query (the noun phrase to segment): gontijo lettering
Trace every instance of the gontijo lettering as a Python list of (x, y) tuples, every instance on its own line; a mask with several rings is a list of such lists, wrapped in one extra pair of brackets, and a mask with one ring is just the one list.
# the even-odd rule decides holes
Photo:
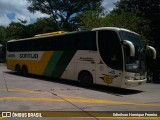
[(20, 54), (19, 57), (22, 58), (38, 58), (38, 54)]

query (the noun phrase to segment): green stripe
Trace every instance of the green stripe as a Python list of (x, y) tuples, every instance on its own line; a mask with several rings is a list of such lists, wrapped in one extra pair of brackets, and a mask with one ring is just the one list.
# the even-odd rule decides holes
[(54, 53), (53, 54), (49, 62), (48, 63), (48, 64), (43, 74), (45, 76), (51, 76), (52, 72), (53, 70), (54, 72), (54, 69), (57, 63), (61, 57), (61, 56), (63, 53), (63, 51), (57, 51)]
[(58, 78), (60, 78), (63, 73), (65, 70), (67, 66), (70, 62), (74, 55), (75, 55), (76, 51), (65, 51), (62, 55), (55, 67), (55, 69), (56, 70), (52, 71), (52, 73), (51, 77)]
[(67, 66), (70, 62), (74, 55), (75, 55), (76, 51), (56, 51), (52, 56), (45, 70), (44, 75), (50, 77), (56, 78), (60, 78), (63, 73), (65, 70)]

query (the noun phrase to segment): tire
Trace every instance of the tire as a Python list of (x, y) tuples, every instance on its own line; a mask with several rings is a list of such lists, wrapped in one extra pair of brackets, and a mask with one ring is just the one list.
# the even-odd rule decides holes
[(28, 74), (28, 69), (26, 65), (23, 65), (22, 68), (22, 74), (23, 76), (27, 76)]
[(86, 71), (83, 71), (79, 73), (78, 78), (78, 79), (82, 85), (82, 86), (89, 87), (87, 86), (92, 86), (93, 84), (93, 78), (90, 72)]
[(21, 74), (21, 69), (19, 64), (18, 63), (15, 67), (15, 71), (19, 74)]

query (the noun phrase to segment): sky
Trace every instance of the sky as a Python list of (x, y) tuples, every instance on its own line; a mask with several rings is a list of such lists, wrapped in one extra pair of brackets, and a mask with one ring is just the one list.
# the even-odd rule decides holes
[[(29, 3), (25, 0), (0, 0), (0, 26), (8, 26), (12, 21), (16, 22), (20, 22), (19, 21), (18, 19), (25, 20), (27, 20), (28, 24), (33, 23), (35, 22), (37, 18), (48, 17), (48, 15), (44, 14), (43, 14), (39, 12), (34, 13), (34, 14), (29, 12), (27, 9), (27, 7), (31, 4)], [(107, 10), (109, 11), (113, 9), (114, 5), (113, 3), (117, 2), (119, 0), (103, 0), (102, 6)]]

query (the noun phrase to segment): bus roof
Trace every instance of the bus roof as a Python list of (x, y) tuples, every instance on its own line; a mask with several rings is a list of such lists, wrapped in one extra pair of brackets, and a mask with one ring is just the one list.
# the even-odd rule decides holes
[(124, 31), (136, 34), (138, 35), (140, 34), (137, 34), (137, 33), (127, 29), (115, 27), (100, 27), (98, 28), (93, 28), (92, 31), (106, 30), (112, 30), (117, 32), (120, 31)]
[(10, 42), (14, 42), (26, 40), (30, 40), (35, 39), (44, 38), (56, 36), (60, 36), (64, 35), (75, 34), (77, 33), (88, 32), (92, 30), (83, 30), (81, 31), (76, 31), (68, 32), (60, 31), (47, 33), (35, 35), (34, 37), (19, 39), (15, 39), (7, 41)]
[(136, 33), (127, 29), (115, 27), (100, 27), (98, 28), (93, 28), (92, 30), (88, 30), (76, 31), (68, 32), (62, 31), (52, 32), (48, 33), (38, 34), (33, 37), (29, 38), (18, 39), (7, 41), (10, 42), (15, 42), (13, 41), (17, 42), (16, 41), (31, 40), (34, 39), (43, 38), (55, 36), (58, 36), (70, 34), (74, 34), (84, 32), (94, 31), (105, 30), (112, 30), (117, 32), (120, 31), (124, 31), (133, 33), (138, 35), (140, 35)]

